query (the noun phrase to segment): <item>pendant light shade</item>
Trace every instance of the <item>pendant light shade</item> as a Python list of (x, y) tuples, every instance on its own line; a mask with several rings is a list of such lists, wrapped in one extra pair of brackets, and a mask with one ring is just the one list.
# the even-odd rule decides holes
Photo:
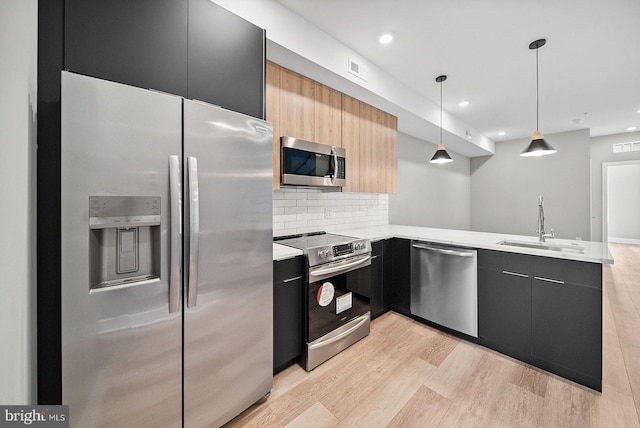
[(558, 151), (544, 140), (544, 136), (539, 130), (539, 89), (538, 66), (538, 49), (546, 44), (546, 39), (539, 39), (529, 44), (529, 50), (536, 50), (536, 130), (533, 135), (530, 143), (527, 147), (521, 154), (521, 156), (529, 157), (532, 156), (541, 156), (555, 153)]
[(442, 117), (443, 113), (442, 96), (442, 82), (447, 79), (447, 75), (441, 75), (436, 78), (436, 82), (440, 83), (440, 90), (441, 94), (440, 101), (440, 143), (433, 157), (431, 158), (430, 163), (446, 163), (454, 161), (447, 152), (445, 146), (442, 141)]

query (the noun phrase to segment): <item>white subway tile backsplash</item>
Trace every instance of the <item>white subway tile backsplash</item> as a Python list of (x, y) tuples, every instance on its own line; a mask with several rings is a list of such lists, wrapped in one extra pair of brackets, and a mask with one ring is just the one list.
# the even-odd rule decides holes
[(304, 193), (285, 193), (284, 195), (284, 199), (287, 200), (292, 200), (307, 199), (307, 195)]
[(305, 207), (293, 206), (295, 207), (286, 207), (284, 208), (285, 212), (285, 214), (306, 214), (307, 212), (307, 208)]
[(384, 225), (388, 224), (389, 199), (387, 194), (344, 193), (340, 192), (323, 192), (316, 190), (311, 190), (289, 188), (273, 191), (273, 229), (275, 235), (285, 235), (318, 231), (337, 232), (341, 230)]
[(273, 207), (290, 207), (297, 206), (296, 201), (297, 200), (273, 200)]

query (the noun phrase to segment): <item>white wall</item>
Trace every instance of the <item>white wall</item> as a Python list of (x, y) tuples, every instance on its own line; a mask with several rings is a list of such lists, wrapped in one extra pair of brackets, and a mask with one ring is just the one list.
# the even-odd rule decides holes
[(607, 177), (608, 211), (608, 241), (617, 242), (629, 242), (640, 243), (640, 160), (637, 164), (613, 165), (609, 165), (607, 169), (608, 173)]
[(603, 220), (602, 216), (603, 208), (603, 191), (602, 187), (603, 179), (602, 172), (603, 168), (603, 164), (614, 162), (624, 162), (640, 160), (640, 151), (632, 152), (614, 153), (612, 147), (614, 143), (622, 143), (632, 141), (640, 141), (640, 132), (617, 134), (591, 138), (590, 145), (591, 169), (591, 219), (592, 241), (602, 241), (603, 237), (602, 224)]
[(340, 230), (383, 225), (389, 224), (388, 194), (349, 193), (335, 192), (321, 192), (317, 190), (293, 189), (288, 188), (273, 191), (273, 221), (274, 235), (278, 236), (319, 231), (335, 232)]
[(449, 150), (448, 151), (454, 162), (446, 164), (430, 164), (429, 161), (437, 149), (436, 145), (418, 139), (400, 132), (398, 148), (398, 177), (397, 194), (389, 195), (389, 223), (396, 224), (466, 230), (470, 229), (470, 159)]
[(543, 195), (545, 203), (545, 228), (548, 233), (552, 227), (557, 237), (569, 239), (581, 238), (590, 241), (590, 142), (588, 129), (547, 135), (544, 138), (559, 151), (555, 154), (537, 158), (519, 156), (521, 152), (529, 143), (529, 138), (496, 143), (496, 154), (490, 157), (480, 157), (471, 159), (471, 230), (480, 231), (535, 236), (537, 225), (537, 200), (539, 195)]
[(3, 226), (3, 234), (0, 245), (0, 404), (35, 404), (35, 171), (37, 52), (37, 0), (1, 0), (0, 6), (0, 160), (2, 164), (0, 168), (0, 222)]

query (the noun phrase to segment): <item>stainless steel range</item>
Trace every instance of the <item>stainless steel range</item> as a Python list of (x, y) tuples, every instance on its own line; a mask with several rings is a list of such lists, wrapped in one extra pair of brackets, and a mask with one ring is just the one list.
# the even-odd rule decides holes
[(307, 302), (306, 349), (304, 367), (308, 372), (349, 346), (368, 335), (370, 330), (370, 311), (368, 287), (369, 271), (371, 255), (371, 244), (369, 240), (320, 232), (310, 234), (290, 236), (276, 238), (278, 243), (303, 250), (307, 260), (307, 285), (306, 298)]

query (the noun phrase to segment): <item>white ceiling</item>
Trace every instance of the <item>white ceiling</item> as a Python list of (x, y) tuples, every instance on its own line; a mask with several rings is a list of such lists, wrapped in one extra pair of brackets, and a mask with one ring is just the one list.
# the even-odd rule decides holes
[[(592, 136), (624, 133), (629, 126), (640, 126), (640, 60), (640, 0), (421, 0), (277, 0), (281, 4), (330, 35), (406, 85), (440, 105), (440, 87), (434, 78), (443, 73), (449, 77), (443, 84), (444, 109), (470, 125), (491, 140), (498, 141), (530, 137), (536, 127), (536, 98), (535, 51), (528, 49), (529, 42), (545, 37), (548, 43), (539, 50), (540, 110), (540, 130), (545, 134), (589, 128)], [(391, 45), (382, 45), (376, 40), (383, 32), (392, 32), (395, 38)], [(457, 104), (467, 99), (471, 105), (463, 108)], [(499, 131), (507, 132), (499, 137)]]

